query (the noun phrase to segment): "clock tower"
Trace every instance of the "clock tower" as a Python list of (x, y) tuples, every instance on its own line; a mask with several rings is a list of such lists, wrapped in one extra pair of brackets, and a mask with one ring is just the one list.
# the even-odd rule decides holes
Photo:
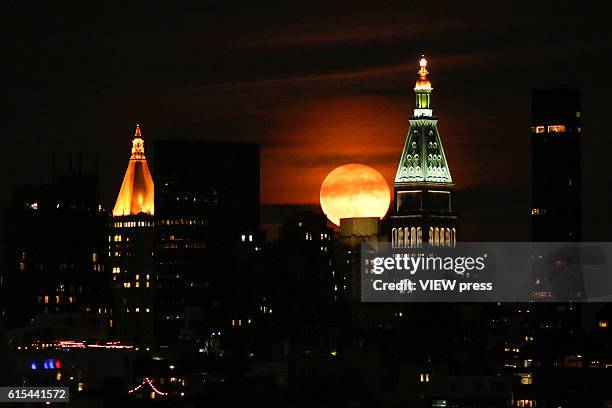
[(417, 247), (425, 243), (434, 246), (454, 246), (457, 238), (457, 214), (452, 211), (452, 194), (453, 182), (437, 125), (438, 120), (433, 114), (431, 103), (432, 86), (428, 78), (427, 60), (422, 56), (415, 87), (416, 103), (413, 116), (409, 119), (410, 125), (394, 182), (394, 200), (392, 205), (390, 218), (391, 232), (391, 242), (394, 247)]

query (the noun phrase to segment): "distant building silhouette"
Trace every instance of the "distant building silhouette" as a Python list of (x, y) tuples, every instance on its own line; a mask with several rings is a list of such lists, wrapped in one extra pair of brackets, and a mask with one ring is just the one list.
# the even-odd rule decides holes
[(100, 208), (98, 193), (98, 176), (93, 174), (83, 174), (80, 164), (78, 172), (54, 175), (51, 185), (24, 185), (14, 187), (12, 205), (4, 211), (3, 262), (0, 274), (0, 314), (5, 316), (8, 329), (34, 324), (34, 318), (37, 314), (56, 313), (83, 313), (91, 318), (104, 320), (110, 316), (112, 306), (109, 295), (109, 287), (103, 261), (106, 248), (104, 236), (108, 214)]
[[(156, 141), (155, 146), (154, 172), (156, 179), (155, 205), (157, 221), (155, 246), (156, 290), (156, 337), (163, 345), (177, 340), (180, 332), (189, 320), (189, 326), (199, 325), (201, 330), (224, 327), (232, 321), (243, 320), (240, 303), (235, 302), (233, 282), (240, 282), (246, 276), (236, 276), (236, 267), (246, 256), (262, 249), (263, 236), (259, 231), (260, 167), (259, 146), (255, 144), (187, 140), (183, 141)], [(187, 318), (186, 310), (201, 318)], [(189, 327), (192, 334), (197, 327)]]
[(552, 89), (550, 90), (533, 90), (531, 98), (531, 116), (532, 174), (532, 233), (533, 241), (550, 242), (576, 242), (581, 240), (581, 171), (581, 120), (580, 95), (578, 91), (566, 89)]

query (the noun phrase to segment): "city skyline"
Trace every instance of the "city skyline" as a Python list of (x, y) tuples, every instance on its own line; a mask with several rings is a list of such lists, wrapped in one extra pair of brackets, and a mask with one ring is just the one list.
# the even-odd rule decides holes
[[(571, 2), (561, 6), (534, 4), (527, 11), (519, 5), (508, 6), (503, 14), (493, 8), (426, 5), (416, 8), (399, 4), (350, 10), (340, 6), (309, 5), (297, 10), (278, 8), (252, 13), (247, 9), (233, 13), (223, 8), (182, 9), (149, 7), (143, 10), (103, 8), (93, 13), (87, 23), (79, 23), (80, 10), (67, 10), (61, 21), (43, 18), (38, 25), (13, 25), (18, 47), (9, 50), (19, 64), (9, 94), (15, 102), (15, 114), (7, 130), (16, 137), (5, 144), (4, 185), (42, 182), (50, 179), (51, 153), (56, 151), (59, 165), (69, 153), (99, 154), (102, 204), (109, 209), (117, 193), (116, 180), (122, 175), (123, 147), (128, 145), (134, 124), (140, 122), (147, 140), (190, 138), (256, 142), (262, 145), (262, 183), (263, 223), (279, 226), (285, 213), (279, 206), (317, 206), (318, 190), (326, 174), (339, 165), (357, 161), (378, 169), (390, 185), (411, 109), (415, 59), (425, 52), (435, 66), (437, 110), (445, 119), (440, 128), (457, 181), (458, 209), (475, 226), (471, 236), (482, 236), (485, 230), (497, 239), (508, 228), (513, 239), (526, 239), (528, 232), (529, 188), (528, 167), (516, 160), (528, 152), (528, 102), (530, 89), (563, 84), (582, 89), (585, 107), (584, 127), (590, 136), (584, 147), (586, 154), (602, 157), (610, 141), (605, 137), (604, 102), (609, 86), (603, 79), (609, 62), (602, 53), (609, 34), (598, 25), (596, 9), (588, 10), (594, 20), (573, 18), (580, 6)], [(73, 36), (103, 27), (112, 20), (114, 29), (105, 36)], [(604, 212), (607, 200), (590, 200), (591, 214)], [(584, 175), (589, 180), (599, 173), (595, 164), (587, 161)], [(15, 24), (24, 11), (16, 5), (9, 20)], [(167, 32), (156, 23), (169, 13)], [(6, 207), (10, 192), (2, 188), (0, 200)], [(491, 208), (482, 205), (484, 197), (492, 197)], [(294, 26), (283, 22), (299, 19), (301, 23)], [(108, 59), (92, 49), (108, 51)], [(17, 162), (25, 146), (29, 154)], [(586, 197), (596, 191), (585, 185)], [(47, 28), (53, 33), (48, 39), (42, 35)], [(66, 52), (62, 45), (67, 42), (73, 45)], [(32, 116), (36, 121), (23, 125)], [(329, 17), (319, 21), (319, 13)]]
[(0, 164), (0, 367), (0, 400), (50, 398), (25, 387), (52, 387), (64, 392), (74, 406), (304, 406), (517, 407), (612, 407), (612, 307), (612, 174), (605, 169), (612, 143), (608, 127), (612, 33), (607, 26), (607, 10), (575, 1), (518, 3), (429, 1), (314, 2), (240, 5), (205, 2), (194, 4), (10, 4), (6, 13), (9, 111)]

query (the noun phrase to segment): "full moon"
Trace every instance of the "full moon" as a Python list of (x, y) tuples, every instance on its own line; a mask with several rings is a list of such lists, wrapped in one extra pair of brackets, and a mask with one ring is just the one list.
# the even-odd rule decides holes
[(341, 218), (370, 217), (384, 217), (388, 210), (390, 202), (390, 190), (383, 176), (376, 170), (366, 165), (353, 163), (340, 166), (329, 173), (322, 184), (320, 192), (320, 203), (323, 211), (332, 223), (339, 226)]

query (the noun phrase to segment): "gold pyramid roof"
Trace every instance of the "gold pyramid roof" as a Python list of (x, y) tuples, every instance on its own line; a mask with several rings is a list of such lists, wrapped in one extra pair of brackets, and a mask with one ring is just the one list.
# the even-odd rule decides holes
[(128, 165), (113, 211), (113, 216), (118, 216), (135, 215), (141, 213), (152, 215), (154, 214), (154, 184), (147, 163), (144, 150), (144, 144), (139, 126), (137, 125), (134, 137), (132, 143), (132, 153)]

